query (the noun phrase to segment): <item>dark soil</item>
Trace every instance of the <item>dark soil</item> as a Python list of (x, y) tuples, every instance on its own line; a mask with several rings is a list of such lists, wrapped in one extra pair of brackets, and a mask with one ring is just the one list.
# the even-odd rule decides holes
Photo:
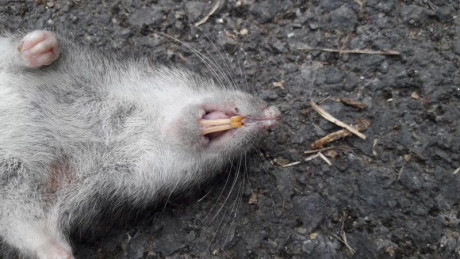
[[(153, 258), (169, 256), (173, 258), (215, 257), (256, 258), (460, 258), (460, 99), (460, 2), (456, 0), (370, 0), (362, 7), (354, 0), (275, 1), (233, 0), (224, 1), (208, 21), (198, 27), (193, 26), (212, 9), (215, 1), (100, 1), (17, 1), (0, 0), (0, 30), (28, 30), (44, 28), (60, 31), (75, 37), (76, 41), (100, 50), (138, 56), (152, 55), (161, 61), (197, 68), (206, 67), (191, 50), (155, 33), (160, 32), (176, 37), (216, 61), (242, 85), (248, 85), (249, 91), (280, 108), (283, 115), (282, 123), (252, 156), (254, 161), (244, 160), (242, 170), (230, 170), (228, 183), (226, 172), (206, 185), (200, 186), (140, 215), (133, 221), (96, 236), (79, 236), (75, 238), (74, 250), (77, 258)], [(366, 140), (353, 136), (328, 145), (350, 147), (325, 153), (333, 164), (329, 166), (319, 158), (305, 162), (310, 143), (339, 128), (321, 117), (311, 108), (309, 101), (313, 101), (342, 121), (352, 124), (357, 117), (364, 117), (371, 121)], [(340, 54), (317, 50), (305, 51), (308, 46), (316, 48), (391, 50), (399, 51), (401, 55)], [(354, 99), (369, 105), (363, 111), (334, 101), (341, 97)], [(4, 258), (13, 257), (6, 247), (0, 254)], [(287, 168), (280, 165), (297, 161), (304, 162)], [(273, 83), (283, 81), (282, 87), (275, 87)], [(349, 248), (339, 241), (345, 237)], [(216, 49), (229, 55), (218, 55)], [(238, 180), (232, 184), (238, 171)]]

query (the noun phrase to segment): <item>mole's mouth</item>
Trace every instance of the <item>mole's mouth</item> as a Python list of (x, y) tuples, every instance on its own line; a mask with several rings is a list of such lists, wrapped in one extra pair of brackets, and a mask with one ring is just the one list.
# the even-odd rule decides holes
[(202, 119), (198, 120), (201, 127), (201, 134), (212, 139), (213, 139), (228, 131), (242, 126), (243, 124), (244, 116), (231, 116), (223, 112), (219, 111), (213, 111), (205, 114)]
[(232, 135), (239, 127), (253, 125), (255, 129), (268, 129), (277, 125), (280, 113), (275, 107), (271, 106), (266, 108), (257, 116), (244, 116), (233, 113), (226, 113), (222, 111), (212, 111), (206, 112), (198, 122), (201, 128), (201, 134), (207, 141), (205, 142), (215, 141), (224, 137)]

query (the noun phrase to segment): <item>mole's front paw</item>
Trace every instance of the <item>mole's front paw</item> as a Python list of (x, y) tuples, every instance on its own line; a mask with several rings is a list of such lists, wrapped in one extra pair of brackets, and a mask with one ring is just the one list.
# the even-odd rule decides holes
[(22, 40), (19, 45), (18, 49), (21, 54), (21, 58), (25, 66), (32, 68), (35, 68), (47, 65), (49, 65), (59, 57), (59, 45), (55, 34), (49, 31), (37, 30), (27, 34)]

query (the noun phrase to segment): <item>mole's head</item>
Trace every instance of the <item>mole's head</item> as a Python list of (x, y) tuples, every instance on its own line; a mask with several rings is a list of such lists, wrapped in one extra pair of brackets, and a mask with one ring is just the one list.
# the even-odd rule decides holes
[(177, 87), (166, 92), (162, 102), (164, 107), (168, 107), (162, 117), (167, 117), (163, 134), (171, 146), (178, 146), (184, 152), (184, 156), (203, 163), (223, 162), (235, 157), (239, 157), (257, 144), (263, 137), (267, 136), (267, 131), (277, 124), (280, 113), (276, 107), (270, 106), (264, 101), (240, 90), (217, 88), (213, 82), (194, 77), (186, 76), (182, 82), (188, 87), (180, 87), (181, 83), (176, 83)]

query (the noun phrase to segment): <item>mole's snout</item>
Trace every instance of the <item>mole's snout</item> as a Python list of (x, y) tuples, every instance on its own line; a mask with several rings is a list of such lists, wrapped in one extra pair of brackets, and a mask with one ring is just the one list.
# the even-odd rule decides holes
[(275, 127), (278, 123), (279, 118), (281, 113), (280, 112), (278, 108), (274, 106), (269, 106), (263, 110), (264, 126), (265, 127), (268, 129), (269, 128)]
[(267, 129), (272, 128), (276, 126), (278, 122), (280, 114), (280, 111), (274, 106), (270, 106), (264, 109), (263, 109), (259, 115), (254, 117), (248, 117), (243, 120), (243, 124), (249, 125), (252, 124), (256, 124), (261, 125), (265, 128)]

